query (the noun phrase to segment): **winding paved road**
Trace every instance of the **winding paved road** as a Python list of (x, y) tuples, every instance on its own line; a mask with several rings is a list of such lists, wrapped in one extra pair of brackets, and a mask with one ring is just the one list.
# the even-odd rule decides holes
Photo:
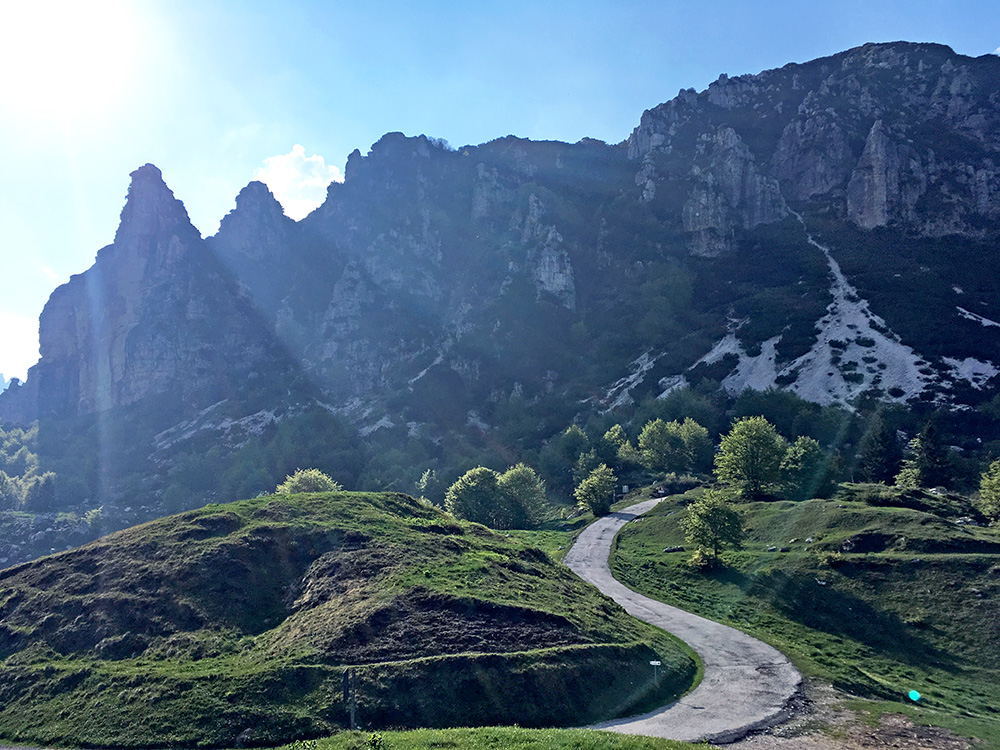
[(739, 631), (643, 596), (629, 589), (613, 578), (607, 561), (615, 535), (622, 526), (653, 508), (660, 500), (654, 499), (636, 504), (599, 520), (583, 531), (564, 558), (564, 563), (582, 578), (619, 603), (629, 614), (676, 635), (696, 651), (704, 664), (704, 677), (695, 690), (673, 703), (647, 714), (608, 722), (592, 727), (617, 732), (696, 742), (704, 740), (714, 743), (734, 742), (751, 731), (780, 723), (790, 716), (792, 699), (800, 689), (802, 677), (787, 658), (774, 648)]

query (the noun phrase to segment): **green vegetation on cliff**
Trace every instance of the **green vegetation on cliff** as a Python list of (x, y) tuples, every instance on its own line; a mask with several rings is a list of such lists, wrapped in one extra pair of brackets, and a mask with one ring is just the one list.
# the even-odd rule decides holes
[[(85, 546), (0, 572), (0, 737), (21, 742), (126, 746), (266, 744), (331, 733), (349, 722), (341, 687), (345, 668), (353, 668), (361, 725), (375, 727), (580, 724), (651, 707), (685, 691), (695, 675), (695, 663), (675, 642), (636, 621), (537, 548), (474, 524), (465, 523), (403, 494), (337, 493), (264, 497), (208, 507), (119, 532)], [(663, 660), (667, 677), (654, 685), (647, 661)]]

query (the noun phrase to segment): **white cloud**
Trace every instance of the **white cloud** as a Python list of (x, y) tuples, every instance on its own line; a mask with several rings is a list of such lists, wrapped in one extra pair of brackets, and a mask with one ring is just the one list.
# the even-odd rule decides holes
[(38, 342), (38, 319), (0, 311), (0, 371), (6, 379), (17, 377), (24, 380), (29, 367), (35, 364), (39, 359)]
[(266, 184), (283, 207), (286, 215), (295, 220), (301, 219), (321, 204), (325, 198), (328, 185), (333, 181), (342, 182), (343, 178), (340, 169), (335, 166), (326, 164), (324, 159), (321, 155), (306, 156), (303, 145), (296, 144), (290, 153), (265, 158), (263, 167), (256, 168), (252, 177)]
[(1000, 47), (998, 47), (998, 48), (994, 50), (993, 54), (998, 55), (1000, 55)]

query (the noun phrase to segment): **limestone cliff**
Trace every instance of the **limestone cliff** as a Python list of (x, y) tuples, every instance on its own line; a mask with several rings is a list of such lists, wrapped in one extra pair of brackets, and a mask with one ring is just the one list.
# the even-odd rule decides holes
[[(704, 92), (683, 91), (674, 100), (646, 112), (628, 141), (629, 158), (640, 164), (637, 174), (647, 200), (671, 174), (663, 166), (653, 171), (649, 165), (676, 162), (678, 153), (696, 154), (717, 151), (720, 128), (731, 128), (734, 136), (749, 145), (746, 155), (734, 152), (736, 169), (722, 169), (728, 177), (742, 174), (750, 156), (761, 168), (761, 173), (777, 180), (785, 201), (829, 201), (860, 228), (870, 229), (895, 223), (924, 236), (979, 232), (983, 219), (995, 220), (1000, 212), (997, 183), (1000, 155), (996, 78), (1000, 62), (995, 57), (965, 58), (938, 44), (868, 44), (834, 56), (753, 75), (721, 77)], [(684, 224), (696, 252), (712, 252), (732, 246), (718, 239), (735, 219), (724, 220), (721, 198), (702, 185), (692, 193)], [(784, 214), (763, 183), (758, 183), (761, 200), (734, 207), (736, 225), (780, 219)], [(718, 182), (719, 168), (708, 171)], [(703, 171), (695, 179), (705, 183)]]
[(383, 434), (389, 447), (417, 444), (435, 459), (480, 438), (501, 456), (515, 456), (531, 430), (549, 430), (544, 414), (615, 408), (666, 392), (656, 383), (696, 383), (703, 388), (783, 387), (824, 404), (876, 399), (932, 405), (978, 404), (993, 397), (1000, 383), (1000, 263), (1000, 57), (964, 58), (937, 44), (876, 44), (754, 75), (723, 76), (701, 93), (689, 90), (647, 112), (622, 144), (534, 142), (512, 136), (456, 149), (432, 138), (391, 133), (348, 158), (344, 182), (331, 184), (324, 204), (300, 222), (290, 221), (264, 184), (249, 183), (214, 237), (203, 240), (153, 165), (134, 172), (118, 233), (89, 269), (54, 291), (41, 317), (41, 358), (25, 382), (0, 393), (0, 421), (27, 421), (39, 416), (85, 443), (85, 416), (127, 432), (159, 480), (176, 469), (174, 450), (196, 454), (209, 440), (237, 451), (247, 435), (274, 429), (288, 415), (315, 407), (351, 420), (360, 440)]
[(235, 285), (208, 251), (182, 205), (163, 182), (159, 169), (147, 164), (134, 172), (114, 243), (100, 250), (92, 268), (54, 290), (40, 317), (40, 361), (28, 373), (35, 403), (23, 407), (41, 416), (87, 414), (158, 397), (175, 397), (190, 408), (206, 403), (258, 366), (273, 367), (274, 348), (260, 327), (253, 310), (237, 292)]

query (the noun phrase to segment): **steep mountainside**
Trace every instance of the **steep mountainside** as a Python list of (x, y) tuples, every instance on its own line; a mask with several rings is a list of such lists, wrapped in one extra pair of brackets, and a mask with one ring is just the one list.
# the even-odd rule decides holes
[[(647, 112), (622, 144), (530, 142), (512, 136), (458, 150), (424, 136), (385, 135), (366, 155), (351, 153), (344, 184), (331, 184), (325, 204), (300, 222), (291, 222), (263, 184), (248, 184), (213, 238), (201, 239), (152, 165), (135, 171), (118, 235), (90, 269), (55, 291), (40, 320), (42, 357), (24, 384), (0, 395), (0, 421), (43, 419), (42, 451), (63, 456), (76, 444), (65, 435), (128, 433), (128, 449), (105, 437), (105, 454), (123, 453), (120, 470), (90, 469), (86, 493), (122, 494), (122, 477), (137, 470), (169, 472), (172, 451), (196, 452), (208, 434), (232, 449), (291, 415), (323, 408), (367, 437), (380, 432), (392, 446), (420, 442), (431, 453), (459, 434), (515, 456), (524, 435), (549, 435), (579, 412), (599, 412), (687, 385), (727, 390), (786, 388), (816, 403), (848, 406), (861, 397), (912, 404), (974, 405), (995, 395), (1000, 371), (1000, 265), (994, 261), (1000, 224), (1000, 57), (966, 58), (938, 44), (872, 44), (804, 64), (716, 81), (703, 93), (688, 90)], [(519, 424), (515, 438), (494, 431), (501, 424)]]

